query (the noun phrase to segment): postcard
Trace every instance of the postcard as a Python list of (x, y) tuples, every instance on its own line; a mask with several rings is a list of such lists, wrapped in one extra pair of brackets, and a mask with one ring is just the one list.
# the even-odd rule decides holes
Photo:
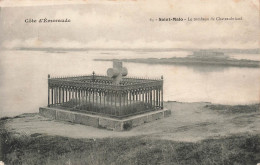
[(48, 1), (44, 0), (34, 1), (2, 0), (0, 4), (0, 165), (5, 164), (255, 164), (260, 163), (260, 89), (259, 0), (196, 0), (128, 1), (124, 0), (112, 1), (79, 0), (75, 1)]

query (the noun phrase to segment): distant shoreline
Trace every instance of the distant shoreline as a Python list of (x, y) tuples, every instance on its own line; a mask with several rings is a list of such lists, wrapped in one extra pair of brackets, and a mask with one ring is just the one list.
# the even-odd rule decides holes
[(240, 60), (232, 58), (224, 59), (215, 59), (211, 58), (207, 59), (194, 58), (182, 57), (174, 57), (170, 58), (150, 58), (130, 59), (93, 59), (96, 61), (107, 61), (120, 60), (124, 62), (138, 63), (155, 64), (174, 65), (179, 65), (198, 66), (202, 66), (200, 65), (209, 66), (224, 66), (229, 67), (227, 66), (234, 67), (248, 67), (259, 68), (260, 66), (260, 61), (248, 60), (242, 59)]
[(55, 47), (57, 48), (51, 47), (13, 47), (15, 48), (8, 49), (2, 48), (2, 50), (13, 50), (32, 51), (128, 51), (147, 52), (157, 52), (184, 51), (191, 51), (191, 52), (195, 51), (202, 50), (227, 53), (247, 54), (260, 54), (260, 50), (259, 48), (247, 49), (242, 49), (234, 48), (230, 49), (218, 48), (207, 49), (191, 48), (97, 48), (93, 47), (79, 48), (71, 48)]

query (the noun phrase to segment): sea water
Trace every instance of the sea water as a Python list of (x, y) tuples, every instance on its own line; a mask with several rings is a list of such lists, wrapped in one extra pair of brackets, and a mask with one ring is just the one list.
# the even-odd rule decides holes
[[(95, 71), (95, 73), (105, 75), (108, 68), (113, 66), (111, 61), (94, 61), (94, 59), (137, 58), (169, 58), (174, 56), (179, 57), (184, 57), (193, 53), (186, 51), (159, 51), (155, 52), (151, 51), (103, 51), (99, 50), (85, 51), (42, 51), (6, 50), (0, 52), (0, 117), (7, 116), (12, 116), (24, 113), (38, 112), (38, 107), (47, 105), (47, 75), (55, 76), (88, 75)], [(128, 76), (151, 78), (160, 78), (162, 74), (164, 78), (164, 100), (183, 102), (208, 102), (224, 104), (247, 104), (259, 102), (260, 96), (260, 68), (201, 66), (167, 65), (155, 65), (136, 63), (123, 63), (124, 66), (128, 68)], [(233, 54), (229, 56), (239, 59), (247, 59), (260, 60), (259, 54), (252, 55), (248, 54)]]

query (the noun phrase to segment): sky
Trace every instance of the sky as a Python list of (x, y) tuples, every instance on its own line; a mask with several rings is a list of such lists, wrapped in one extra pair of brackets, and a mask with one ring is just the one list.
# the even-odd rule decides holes
[[(36, 1), (18, 1), (2, 0), (0, 3), (1, 8), (0, 13), (0, 44), (2, 48), (30, 47), (43, 48), (47, 47), (60, 48), (164, 48), (240, 48), (244, 49), (251, 48), (259, 48), (259, 0), (199, 0), (164, 0), (160, 1), (156, 0), (128, 1), (76, 1), (72, 3), (71, 1)], [(172, 21), (168, 22), (150, 21), (150, 19), (169, 18), (169, 17), (182, 18), (210, 18), (223, 17), (227, 18), (232, 17), (242, 18), (242, 20), (236, 21)], [(25, 23), (25, 19), (70, 19), (71, 23)]]

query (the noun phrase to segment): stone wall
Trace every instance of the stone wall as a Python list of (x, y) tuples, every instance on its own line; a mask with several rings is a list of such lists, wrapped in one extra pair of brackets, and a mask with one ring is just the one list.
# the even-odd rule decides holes
[(134, 127), (150, 122), (167, 117), (171, 115), (171, 110), (166, 109), (162, 110), (155, 111), (144, 114), (134, 116), (126, 118), (127, 119), (117, 119), (95, 115), (87, 114), (76, 112), (65, 110), (46, 107), (40, 107), (39, 110), (39, 114), (47, 118), (63, 121), (66, 121), (78, 124), (82, 124), (84, 125), (91, 126), (99, 128), (104, 128), (109, 130), (120, 131), (129, 130)]

